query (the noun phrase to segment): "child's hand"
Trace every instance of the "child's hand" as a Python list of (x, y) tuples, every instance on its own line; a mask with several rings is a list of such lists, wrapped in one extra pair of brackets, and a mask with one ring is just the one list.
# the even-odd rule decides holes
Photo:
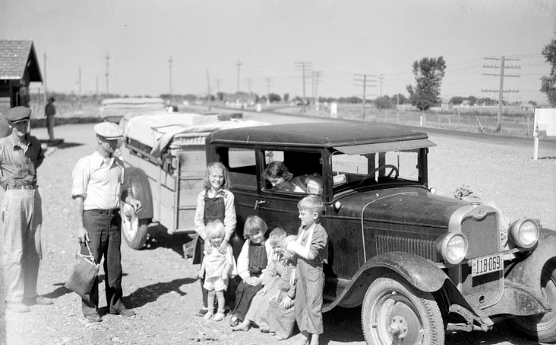
[(252, 286), (257, 286), (261, 284), (262, 283), (262, 279), (257, 277), (249, 277), (247, 283), (248, 284)]
[(222, 276), (222, 280), (227, 281), (229, 279), (229, 275), (227, 273), (223, 273)]
[(290, 297), (286, 296), (285, 296), (282, 301), (281, 304), (285, 309), (290, 309), (294, 304)]
[(260, 290), (259, 291), (257, 294), (261, 295), (265, 295), (267, 291), (266, 286), (264, 287)]
[(222, 254), (226, 253), (227, 248), (228, 244), (228, 241), (225, 239), (223, 239), (219, 247), (218, 251)]
[(199, 270), (197, 275), (198, 277), (198, 278), (202, 279), (204, 275), (204, 272), (201, 270)]
[(280, 291), (277, 291), (277, 293), (275, 295), (271, 297), (269, 301), (278, 301), (278, 300), (280, 296)]

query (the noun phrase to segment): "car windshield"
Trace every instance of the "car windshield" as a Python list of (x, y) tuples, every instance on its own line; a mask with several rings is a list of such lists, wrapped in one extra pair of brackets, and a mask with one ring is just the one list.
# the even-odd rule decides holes
[(332, 156), (332, 168), (334, 189), (342, 190), (344, 187), (351, 188), (361, 185), (387, 183), (395, 181), (411, 181), (415, 182), (419, 181), (419, 150), (406, 150), (399, 151), (352, 155), (344, 154), (338, 151), (334, 152)]

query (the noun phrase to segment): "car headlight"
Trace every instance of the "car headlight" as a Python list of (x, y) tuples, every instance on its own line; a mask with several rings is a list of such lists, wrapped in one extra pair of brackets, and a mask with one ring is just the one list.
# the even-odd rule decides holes
[(468, 242), (466, 236), (462, 233), (457, 232), (453, 233), (447, 233), (441, 236), (436, 242), (436, 248), (440, 255), (441, 255), (445, 262), (454, 265), (459, 264), (465, 257), (467, 253), (468, 247)]
[(509, 231), (510, 237), (513, 243), (517, 246), (524, 249), (530, 249), (536, 245), (538, 240), (539, 234), (539, 228), (537, 222), (531, 219), (526, 218), (522, 218), (512, 224)]

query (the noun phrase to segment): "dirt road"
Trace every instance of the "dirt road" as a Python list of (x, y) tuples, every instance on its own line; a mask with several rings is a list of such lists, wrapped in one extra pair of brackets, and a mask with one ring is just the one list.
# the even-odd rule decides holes
[[(31, 313), (22, 315), (6, 313), (5, 336), (0, 336), (0, 342), (5, 341), (8, 345), (102, 344), (292, 344), (298, 337), (279, 342), (255, 329), (246, 333), (230, 332), (227, 320), (219, 323), (206, 321), (195, 315), (201, 304), (199, 284), (195, 277), (197, 268), (183, 257), (182, 244), (189, 239), (181, 235), (167, 236), (163, 229), (153, 227), (148, 247), (140, 251), (131, 250), (126, 245), (122, 245), (124, 302), (137, 312), (137, 316), (129, 319), (107, 314), (106, 308), (102, 309), (103, 321), (97, 324), (88, 324), (81, 315), (79, 297), (64, 288), (76, 247), (70, 191), (71, 170), (78, 158), (90, 153), (95, 149), (92, 125), (57, 126), (56, 133), (65, 139), (65, 145), (50, 153), (39, 171), (39, 183), (43, 201), (43, 258), (39, 278), (39, 293), (54, 299), (54, 306), (35, 306)], [(546, 227), (555, 228), (556, 222), (553, 206), (556, 202), (556, 147), (541, 147), (540, 160), (531, 161), (532, 150), (466, 139), (461, 139), (435, 134), (430, 137), (438, 146), (432, 149), (429, 162), (431, 185), (436, 186), (441, 194), (448, 194), (461, 184), (467, 184), (485, 199), (494, 201), (513, 218), (528, 215), (540, 219)], [(360, 309), (336, 309), (325, 315), (325, 333), (320, 344), (339, 345), (365, 345), (360, 325)], [(447, 336), (446, 344), (524, 345), (537, 343), (511, 336), (506, 325), (502, 323), (489, 333), (454, 333)], [(40, 127), (32, 132), (40, 139), (47, 139), (46, 130)], [(101, 307), (106, 303), (101, 296)]]

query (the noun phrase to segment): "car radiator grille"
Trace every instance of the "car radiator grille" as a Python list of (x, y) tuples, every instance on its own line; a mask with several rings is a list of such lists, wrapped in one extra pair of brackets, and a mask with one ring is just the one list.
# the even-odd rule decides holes
[(430, 240), (416, 239), (412, 238), (383, 235), (379, 234), (376, 238), (376, 249), (378, 254), (396, 251), (411, 253), (417, 255), (435, 262), (438, 261), (438, 255), (435, 249), (434, 241)]
[(471, 276), (471, 259), (481, 257), (496, 253), (500, 251), (500, 235), (497, 221), (496, 214), (492, 213), (486, 216), (483, 220), (476, 220), (472, 218), (467, 218), (462, 221), (462, 231), (467, 237), (469, 246), (466, 258), (470, 260), (468, 265), (462, 265), (461, 276), (461, 291), (471, 305), (480, 308), (496, 302), (502, 292), (503, 285), (503, 271), (500, 271), (474, 277)]

